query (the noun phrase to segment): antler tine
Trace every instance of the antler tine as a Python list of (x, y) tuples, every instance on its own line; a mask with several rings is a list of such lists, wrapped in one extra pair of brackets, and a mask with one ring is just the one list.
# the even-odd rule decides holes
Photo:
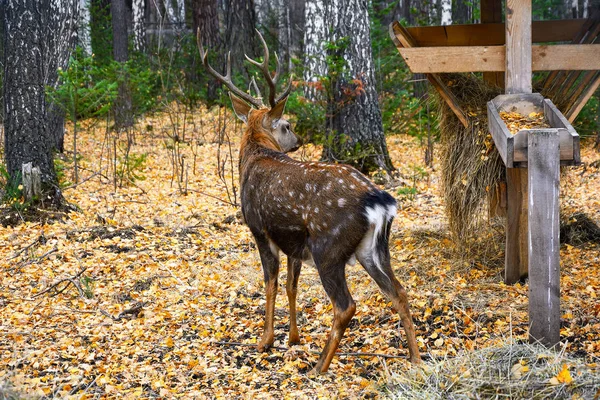
[(252, 76), (249, 86), (248, 90), (250, 93), (251, 89), (253, 89), (257, 95), (259, 100), (261, 100), (262, 105), (264, 106), (264, 103), (262, 103), (262, 94), (257, 84), (254, 76)]
[(275, 99), (275, 104), (279, 103), (282, 99), (289, 95), (290, 91), (291, 91), (294, 75), (293, 72), (290, 76), (288, 84), (286, 88), (282, 94), (278, 96), (276, 100)]
[(200, 29), (197, 30), (197, 44), (202, 61), (203, 64), (208, 72), (219, 81), (223, 83), (230, 91), (252, 105), (256, 108), (260, 108), (263, 106), (262, 102), (235, 86), (231, 78), (231, 69), (230, 52), (228, 52), (227, 58), (226, 75), (224, 76), (212, 68), (208, 62), (208, 49), (205, 51), (202, 44)]
[[(256, 28), (256, 31), (261, 41), (263, 48), (263, 54), (264, 54), (262, 63), (261, 63), (245, 55), (246, 59), (251, 63), (259, 68), (263, 74), (266, 80), (269, 87), (269, 103), (271, 107), (274, 107), (276, 103), (275, 100), (276, 82), (279, 74), (277, 71), (274, 80), (268, 68), (269, 66), (269, 50), (265, 40), (260, 32)], [(279, 70), (279, 61), (276, 55), (277, 63), (277, 70)]]

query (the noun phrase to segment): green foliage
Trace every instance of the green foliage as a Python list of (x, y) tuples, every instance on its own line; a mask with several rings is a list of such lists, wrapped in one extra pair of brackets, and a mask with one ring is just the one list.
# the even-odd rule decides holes
[(598, 96), (591, 97), (575, 120), (574, 127), (578, 133), (583, 139), (593, 137), (600, 134), (600, 113), (599, 111), (600, 101)]
[(86, 56), (81, 48), (77, 48), (69, 60), (69, 64), (66, 70), (58, 70), (60, 84), (55, 88), (47, 87), (46, 92), (48, 99), (62, 108), (66, 113), (70, 120), (75, 121), (81, 118), (97, 117), (106, 114), (110, 109), (117, 95), (117, 82), (110, 79), (112, 74), (111, 64), (107, 65), (99, 65), (93, 56)]
[(146, 178), (142, 173), (146, 166), (147, 157), (146, 153), (139, 154), (128, 152), (126, 152), (123, 156), (119, 157), (120, 161), (117, 167), (116, 172), (117, 177), (121, 183), (126, 182), (132, 183), (138, 180), (145, 180)]
[(94, 297), (94, 280), (92, 277), (84, 275), (80, 279), (81, 286), (84, 294), (86, 298), (90, 299)]
[(294, 124), (294, 131), (307, 141), (317, 142), (321, 143), (324, 137), (325, 119), (325, 107), (321, 104), (309, 101), (298, 91), (293, 91), (288, 98), (286, 110), (294, 116), (290, 119)]
[(99, 65), (108, 65), (113, 59), (113, 46), (112, 23), (110, 1), (108, 0), (93, 1), (89, 0), (89, 8), (91, 20), (90, 27), (90, 38), (92, 50)]
[(2, 193), (2, 202), (8, 205), (12, 209), (16, 211), (22, 211), (31, 205), (29, 201), (25, 201), (23, 194), (23, 187), (20, 182), (22, 181), (20, 172), (19, 171), (12, 180), (6, 168), (3, 164), (0, 164), (0, 193)]
[[(66, 171), (68, 167), (65, 161), (61, 158), (55, 158), (54, 161), (55, 172), (56, 172), (58, 182), (60, 187), (63, 188), (71, 185), (73, 183), (66, 178), (65, 170)], [(81, 158), (81, 156), (77, 157)]]

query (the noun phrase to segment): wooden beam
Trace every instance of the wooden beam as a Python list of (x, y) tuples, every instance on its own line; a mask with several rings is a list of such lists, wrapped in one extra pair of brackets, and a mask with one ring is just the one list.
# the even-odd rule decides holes
[[(480, 4), (481, 20), (482, 23), (502, 23), (502, 17), (503, 13), (502, 0), (481, 0)], [(505, 88), (504, 74), (500, 72), (483, 72), (483, 81), (499, 88)], [(503, 33), (500, 37), (506, 37)], [(498, 193), (498, 191), (494, 191), (493, 193)], [(499, 204), (502, 204), (500, 200)]]
[(523, 93), (532, 93), (532, 54), (531, 17), (532, 9), (531, 0), (507, 0), (506, 5), (506, 67), (505, 71), (506, 87), (506, 94)]
[[(457, 99), (444, 83), (443, 83), (438, 75), (434, 74), (425, 74), (428, 80), (448, 105), (465, 127), (468, 127), (468, 120), (465, 113), (460, 106)], [(413, 47), (416, 43), (409, 32), (396, 21), (389, 25), (389, 33), (396, 46), (399, 51), (403, 49)]]
[[(433, 47), (397, 48), (413, 73), (475, 72), (482, 72), (505, 71), (506, 65), (505, 46), (475, 46), (471, 47)], [(583, 45), (536, 45), (532, 46), (532, 57), (530, 69), (534, 71), (551, 70), (593, 70), (600, 69), (600, 44), (587, 44)]]
[(528, 274), (528, 262), (527, 239), (528, 225), (527, 214), (528, 170), (525, 168), (506, 168), (507, 189), (507, 210), (506, 233), (505, 260), (505, 275), (504, 279), (506, 284), (513, 284), (525, 279)]
[(559, 153), (559, 136), (557, 130), (540, 130), (530, 132), (528, 136), (528, 183), (529, 187), (528, 196), (528, 216), (529, 232), (528, 236), (529, 266), (529, 316), (530, 326), (529, 335), (531, 343), (540, 342), (549, 347), (556, 345), (560, 339), (560, 262), (559, 249), (560, 244), (559, 235), (560, 222), (559, 213), (559, 176), (560, 172)]
[[(505, 44), (505, 23), (483, 23), (480, 24), (416, 27), (406, 28), (414, 39), (418, 47), (458, 46), (488, 46)], [(532, 39), (534, 43), (557, 42), (570, 42), (585, 23), (587, 19), (570, 19), (568, 20), (538, 21), (532, 21)]]
[(600, 85), (600, 73), (596, 73), (595, 79), (591, 83), (587, 88), (574, 103), (572, 107), (565, 113), (566, 118), (572, 123), (576, 118), (583, 108), (584, 106), (598, 88)]

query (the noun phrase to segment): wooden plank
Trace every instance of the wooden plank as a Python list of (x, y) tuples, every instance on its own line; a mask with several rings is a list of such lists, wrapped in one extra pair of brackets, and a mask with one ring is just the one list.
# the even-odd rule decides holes
[(505, 50), (504, 46), (475, 46), (471, 47), (431, 47), (401, 48), (399, 51), (412, 72), (417, 73), (469, 72), (480, 71), (503, 71), (505, 60)]
[[(431, 47), (397, 48), (413, 73), (475, 72), (482, 72), (505, 71), (506, 65), (505, 46), (476, 46), (474, 47)], [(542, 46), (536, 45), (532, 47), (532, 62), (531, 67), (532, 71), (551, 70), (595, 70), (600, 69), (600, 44), (588, 44), (584, 45), (562, 45)]]
[(598, 73), (592, 82), (575, 102), (571, 108), (565, 113), (565, 115), (569, 122), (573, 122), (581, 111), (587, 102), (591, 97), (600, 85), (600, 73)]
[(529, 149), (528, 172), (528, 209), (529, 293), (529, 313), (530, 329), (529, 334), (530, 342), (540, 342), (549, 347), (556, 345), (560, 339), (560, 306), (559, 229), (560, 225), (559, 212), (559, 176), (560, 172), (559, 155), (559, 138), (557, 130), (539, 131), (529, 133), (528, 140)]
[(531, 0), (507, 0), (506, 5), (506, 63), (505, 76), (506, 82), (505, 91), (507, 94), (520, 93), (532, 93), (532, 58), (531, 15), (532, 9), (531, 4)]
[[(589, 44), (593, 43), (600, 32), (600, 10), (598, 10), (593, 13), (591, 17), (587, 19), (578, 32), (573, 38), (571, 42), (573, 44)], [(543, 85), (544, 89), (548, 90), (548, 93), (552, 95), (558, 91), (569, 73), (565, 71), (555, 71), (557, 70), (551, 72), (546, 78)]]
[(454, 95), (441, 80), (438, 75), (434, 74), (426, 74), (429, 81), (452, 110), (460, 121), (466, 128), (468, 125), (468, 119), (466, 115), (458, 103), (458, 101)]
[[(484, 23), (480, 24), (417, 27), (406, 28), (415, 41), (417, 47), (462, 46), (489, 46), (505, 44), (505, 28), (504, 23)], [(571, 41), (585, 23), (587, 19), (571, 19), (567, 20), (541, 21), (532, 21), (532, 39), (534, 43), (557, 42), (564, 42)]]
[[(525, 166), (528, 161), (528, 137), (531, 132), (535, 132), (539, 130), (523, 130), (514, 135), (514, 143), (513, 164), (516, 166)], [(561, 128), (557, 128), (559, 135), (559, 148), (560, 150), (559, 155), (561, 161), (574, 161), (574, 143), (573, 136), (570, 135), (567, 129)]]
[(506, 167), (511, 168), (513, 167), (513, 137), (507, 129), (505, 124), (502, 120), (493, 102), (489, 101), (487, 104), (488, 112), (488, 121), (489, 129), (497, 149)]
[[(502, 23), (503, 9), (502, 0), (481, 0), (480, 5), (481, 21), (483, 24), (490, 23)], [(483, 72), (483, 81), (499, 88), (505, 88), (504, 74), (501, 72)], [(535, 27), (533, 27), (533, 33), (535, 37)], [(502, 33), (500, 37), (504, 38), (506, 36)], [(499, 191), (495, 191), (492, 193), (500, 193)], [(496, 201), (494, 198), (492, 201)], [(500, 204), (502, 202), (496, 202)]]
[[(564, 148), (570, 146), (572, 149), (571, 160), (573, 161), (568, 165), (577, 165), (581, 163), (580, 154), (580, 137), (568, 120), (556, 107), (550, 99), (545, 99), (543, 104), (544, 108), (544, 114), (551, 127), (566, 129), (567, 133), (559, 133), (560, 137), (560, 143), (561, 165), (565, 164), (561, 162), (567, 159), (568, 154), (563, 157)], [(571, 139), (570, 143), (563, 137), (566, 136)]]
[(534, 71), (551, 70), (595, 70), (600, 69), (600, 44), (568, 44), (564, 45), (539, 45), (533, 46), (532, 53), (532, 67)]
[(513, 284), (527, 277), (528, 273), (527, 228), (528, 230), (527, 217), (527, 183), (528, 171), (524, 168), (506, 168), (507, 188), (507, 200), (508, 198), (507, 210), (505, 260), (505, 283), (509, 284)]
[[(429, 81), (448, 105), (465, 127), (468, 127), (468, 120), (465, 113), (460, 106), (457, 99), (436, 74), (425, 74)], [(397, 21), (389, 25), (389, 33), (399, 51), (409, 48), (415, 44), (415, 42), (409, 33)]]
[(584, 91), (590, 84), (594, 80), (595, 76), (600, 72), (597, 71), (588, 71), (583, 74), (580, 82), (576, 85), (573, 91), (569, 96), (569, 97), (565, 103), (564, 110), (567, 111), (571, 108)]

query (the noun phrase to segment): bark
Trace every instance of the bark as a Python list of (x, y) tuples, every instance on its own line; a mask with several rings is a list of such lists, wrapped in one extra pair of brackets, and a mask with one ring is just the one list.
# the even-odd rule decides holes
[(306, 0), (305, 11), (305, 19), (306, 23), (304, 37), (304, 68), (303, 77), (306, 84), (304, 90), (304, 96), (311, 101), (317, 100), (319, 96), (319, 91), (317, 87), (319, 79), (327, 74), (327, 67), (325, 53), (325, 43), (329, 40), (330, 30), (325, 22), (326, 12), (331, 7), (327, 7), (323, 0)]
[(452, 1), (450, 0), (441, 0), (441, 25), (451, 25), (452, 23)]
[[(224, 59), (220, 56), (220, 62), (215, 62), (215, 60), (221, 52), (221, 43), (219, 31), (218, 4), (216, 0), (192, 0), (193, 31), (195, 35), (199, 28), (204, 47), (209, 49), (209, 62), (216, 67), (223, 64)], [(217, 89), (220, 83), (213, 78), (202, 69), (202, 77), (198, 77), (207, 85), (207, 101), (211, 106), (217, 98)], [(196, 56), (194, 59), (196, 63), (200, 64), (203, 62)], [(194, 69), (199, 71), (199, 68)]]
[(328, 139), (323, 150), (323, 158), (350, 163), (365, 172), (369, 172), (379, 168), (389, 171), (394, 169), (387, 150), (375, 82), (369, 23), (367, 0), (347, 0), (342, 7), (337, 6), (336, 1), (331, 2), (334, 25), (333, 38), (337, 46), (327, 55), (333, 59), (344, 60), (341, 70), (328, 71), (332, 83), (332, 94), (328, 102)]
[[(124, 63), (128, 61), (128, 47), (127, 16), (126, 9), (124, 0), (112, 0), (111, 5), (111, 9), (113, 33), (113, 52), (114, 60), (120, 63)], [(133, 126), (133, 118), (131, 94), (129, 88), (129, 80), (126, 71), (122, 71), (118, 88), (118, 93), (114, 108), (115, 116), (115, 128), (119, 130)]]
[(134, 50), (142, 52), (146, 49), (146, 44), (145, 15), (145, 0), (132, 0), (132, 24), (133, 36)]
[[(58, 68), (65, 69), (68, 65), (69, 57), (73, 50), (78, 39), (79, 0), (47, 0), (50, 8), (48, 13), (42, 16), (42, 24), (47, 27), (43, 38), (44, 60), (46, 60), (44, 74), (45, 85), (56, 88), (59, 83)], [(49, 131), (54, 138), (54, 148), (60, 152), (64, 151), (64, 126), (65, 112), (61, 107), (55, 104), (47, 104), (47, 126)]]
[(51, 12), (50, 0), (11, 0), (4, 2), (4, 48), (5, 54), (4, 75), (5, 153), (6, 166), (12, 184), (20, 184), (22, 180), (21, 172), (23, 164), (31, 162), (33, 166), (39, 168), (41, 173), (42, 189), (45, 193), (51, 193), (52, 199), (62, 201), (53, 162), (54, 138), (48, 128), (46, 119), (47, 113), (45, 98), (45, 81), (48, 63), (45, 57), (45, 47), (44, 38), (48, 33), (47, 19), (43, 18)]
[(455, 24), (468, 24), (472, 23), (472, 2), (469, 0), (453, 0), (452, 3), (452, 22)]
[(225, 37), (225, 49), (231, 52), (231, 57), (232, 71), (239, 71), (247, 82), (250, 75), (244, 62), (246, 54), (254, 59), (259, 53), (259, 48), (257, 35), (255, 34), (256, 18), (254, 6), (254, 0), (231, 0), (225, 3), (225, 24), (226, 28)]
[(77, 35), (77, 44), (85, 51), (87, 55), (92, 55), (92, 49), (90, 35), (90, 5), (88, 0), (80, 0), (79, 7), (79, 19)]

